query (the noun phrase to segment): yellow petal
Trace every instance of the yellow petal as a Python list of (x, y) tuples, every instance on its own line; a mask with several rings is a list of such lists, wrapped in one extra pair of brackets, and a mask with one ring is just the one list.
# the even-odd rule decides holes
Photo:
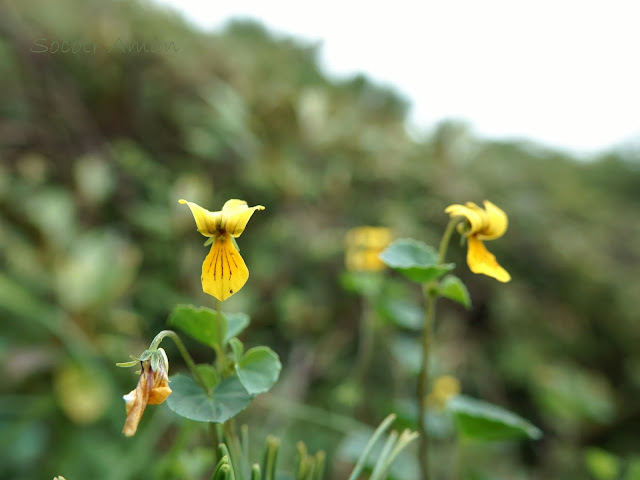
[(249, 272), (241, 256), (234, 246), (229, 235), (220, 235), (214, 242), (210, 251), (202, 265), (202, 286), (204, 292), (213, 296), (218, 300), (223, 301), (241, 289), (246, 282), (249, 276)]
[(154, 387), (151, 391), (148, 400), (149, 405), (156, 404), (162, 404), (166, 399), (172, 392), (171, 388), (167, 386), (162, 386), (160, 387)]
[(387, 227), (378, 227), (362, 226), (360, 227), (355, 227), (349, 230), (346, 235), (346, 244), (348, 248), (376, 249), (380, 251), (384, 250), (392, 241), (392, 233)]
[(508, 219), (506, 213), (498, 207), (486, 199), (484, 203), (486, 214), (488, 221), (486, 226), (482, 231), (478, 232), (478, 238), (487, 240), (499, 238), (506, 232), (508, 224)]
[(186, 201), (180, 198), (179, 203), (188, 205), (193, 215), (199, 232), (205, 236), (213, 236), (217, 231), (220, 226), (222, 216), (222, 212), (211, 212), (194, 203)]
[(508, 282), (511, 278), (508, 272), (497, 263), (495, 256), (486, 249), (482, 241), (475, 236), (468, 236), (468, 243), (467, 262), (470, 269), (473, 273), (482, 274), (492, 277), (501, 282)]
[(487, 223), (486, 213), (478, 206), (471, 202), (467, 202), (467, 205), (454, 204), (449, 206), (445, 209), (445, 213), (449, 214), (451, 218), (458, 216), (466, 217), (470, 225), (469, 236), (484, 229)]
[(235, 237), (239, 237), (244, 230), (253, 213), (257, 210), (264, 210), (264, 206), (260, 205), (252, 207), (248, 207), (246, 201), (235, 199), (231, 199), (226, 202), (222, 209), (222, 213), (221, 228)]

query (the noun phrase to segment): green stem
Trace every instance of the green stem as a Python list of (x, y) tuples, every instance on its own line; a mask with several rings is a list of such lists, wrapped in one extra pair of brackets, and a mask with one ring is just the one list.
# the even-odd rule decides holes
[(428, 392), (429, 374), (429, 360), (433, 336), (433, 326), (435, 315), (435, 309), (437, 298), (437, 294), (432, 284), (424, 284), (423, 291), (426, 299), (425, 322), (423, 329), (421, 343), (423, 356), (421, 368), (418, 380), (417, 397), (417, 404), (419, 412), (418, 419), (418, 431), (420, 435), (419, 458), (422, 475), (423, 480), (429, 479), (429, 469), (428, 444), (429, 440), (428, 431), (426, 427), (427, 416), (427, 412), (425, 400)]
[(438, 262), (440, 264), (444, 263), (445, 258), (450, 239), (455, 227), (460, 223), (466, 220), (465, 217), (459, 216), (451, 218), (446, 228), (441, 240), (438, 252), (439, 255)]
[(166, 337), (171, 338), (174, 342), (193, 376), (202, 389), (209, 394), (207, 386), (197, 369), (194, 361), (178, 335), (174, 331), (168, 330), (163, 330), (156, 335), (151, 344), (148, 350), (153, 350), (157, 349), (162, 340)]
[(226, 367), (226, 355), (224, 339), (225, 335), (222, 324), (223, 320), (223, 315), (221, 309), (222, 301), (216, 301), (217, 322), (218, 338), (220, 339), (220, 343), (219, 347), (215, 348), (218, 364), (218, 369), (221, 376), (224, 376)]
[[(422, 362), (418, 380), (417, 393), (417, 405), (419, 410), (418, 419), (418, 431), (420, 436), (419, 451), (419, 461), (423, 480), (429, 480), (429, 437), (426, 425), (427, 419), (427, 410), (425, 400), (428, 392), (429, 380), (429, 359), (432, 348), (436, 304), (438, 297), (437, 281), (423, 284), (423, 294), (425, 298), (425, 317), (421, 341), (422, 353)], [(456, 226), (466, 218), (457, 216), (451, 218), (443, 234), (438, 251), (438, 264), (443, 264), (451, 237)]]
[(215, 423), (209, 422), (208, 425), (210, 439), (214, 455), (214, 462), (218, 462), (217, 454), (217, 450), (220, 443), (218, 434)]

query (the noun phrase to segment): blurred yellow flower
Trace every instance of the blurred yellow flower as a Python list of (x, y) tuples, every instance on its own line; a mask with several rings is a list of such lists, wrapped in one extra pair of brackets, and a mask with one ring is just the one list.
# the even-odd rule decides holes
[(172, 392), (168, 384), (168, 375), (169, 363), (164, 349), (160, 348), (157, 350), (162, 354), (156, 370), (152, 370), (151, 361), (147, 360), (141, 362), (142, 366), (141, 374), (136, 389), (132, 390), (129, 394), (122, 396), (124, 397), (127, 416), (123, 430), (124, 436), (132, 436), (136, 433), (138, 425), (146, 407), (149, 404), (162, 404)]
[(346, 251), (345, 258), (346, 268), (351, 271), (378, 271), (385, 268), (385, 264), (380, 260), (379, 255), (391, 242), (392, 238), (391, 232), (388, 228), (380, 227), (361, 226), (353, 228), (347, 232), (346, 239)]
[(457, 378), (447, 375), (441, 376), (436, 379), (433, 384), (432, 391), (427, 395), (426, 400), (428, 406), (434, 406), (441, 409), (444, 409), (449, 399), (458, 395), (461, 390), (461, 385)]
[(496, 262), (495, 256), (486, 249), (482, 241), (495, 239), (501, 237), (507, 229), (508, 219), (506, 213), (488, 200), (484, 200), (484, 209), (472, 202), (468, 202), (464, 205), (456, 204), (448, 206), (445, 210), (451, 217), (462, 216), (468, 221), (468, 227), (461, 230), (467, 238), (468, 245), (467, 258), (468, 266), (473, 273), (482, 274), (492, 277), (501, 282), (508, 282), (511, 278), (508, 272)]
[(228, 200), (224, 205), (221, 211), (213, 212), (207, 210), (194, 203), (180, 199), (179, 203), (188, 205), (194, 217), (199, 232), (206, 237), (212, 237), (213, 245), (202, 266), (202, 283), (203, 291), (219, 300), (223, 301), (241, 289), (249, 278), (249, 272), (238, 250), (232, 237), (240, 237), (253, 213), (257, 210), (264, 210), (264, 206), (249, 207), (245, 201), (234, 199)]

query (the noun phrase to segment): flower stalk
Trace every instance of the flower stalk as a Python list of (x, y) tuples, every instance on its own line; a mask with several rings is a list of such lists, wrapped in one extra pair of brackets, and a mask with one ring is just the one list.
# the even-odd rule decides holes
[[(423, 283), (423, 294), (425, 298), (425, 315), (421, 341), (422, 357), (421, 368), (418, 379), (417, 392), (418, 420), (419, 444), (419, 462), (423, 480), (429, 480), (429, 436), (427, 426), (427, 405), (426, 401), (428, 392), (429, 378), (430, 355), (432, 350), (435, 313), (438, 296), (437, 281)], [(443, 234), (438, 251), (438, 265), (444, 264), (445, 257), (452, 234), (457, 225), (466, 219), (461, 216), (454, 216), (449, 222)]]
[(171, 338), (174, 342), (194, 378), (203, 390), (208, 394), (208, 389), (206, 384), (198, 371), (194, 361), (178, 335), (173, 330), (163, 330), (156, 335), (151, 344), (150, 350), (157, 349), (159, 345), (165, 337)]

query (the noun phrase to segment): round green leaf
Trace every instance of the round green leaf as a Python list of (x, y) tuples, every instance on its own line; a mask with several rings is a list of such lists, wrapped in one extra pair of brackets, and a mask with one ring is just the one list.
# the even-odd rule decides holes
[[(196, 340), (213, 348), (221, 346), (220, 335), (220, 330), (222, 331), (223, 338), (226, 338), (227, 326), (224, 316), (220, 317), (216, 311), (205, 307), (198, 308), (188, 305), (177, 305), (170, 315), (168, 323), (186, 333)], [(222, 328), (219, 329), (218, 322), (222, 322)]]
[(248, 406), (252, 398), (247, 392), (235, 375), (225, 379), (216, 385), (211, 395), (207, 395), (197, 383), (189, 375), (177, 374), (170, 378), (172, 393), (167, 399), (168, 407), (177, 414), (195, 421), (205, 422), (222, 423), (233, 417)]
[(495, 441), (526, 437), (536, 440), (542, 436), (542, 431), (523, 418), (503, 408), (486, 402), (460, 395), (448, 401), (447, 410), (453, 413), (457, 429), (462, 436), (475, 440), (490, 441)]
[(236, 365), (236, 372), (240, 381), (249, 394), (255, 395), (268, 391), (276, 382), (278, 378), (282, 367), (277, 354), (268, 347), (262, 346), (249, 349), (241, 358)]
[(399, 272), (415, 282), (424, 283), (437, 279), (454, 268), (455, 264), (438, 264), (438, 253), (434, 248), (419, 241), (412, 239), (400, 239), (395, 241), (380, 254), (380, 258), (385, 264)]
[(442, 296), (461, 304), (468, 309), (471, 307), (471, 301), (469, 293), (463, 282), (457, 277), (453, 275), (447, 275), (441, 282), (438, 293)]

